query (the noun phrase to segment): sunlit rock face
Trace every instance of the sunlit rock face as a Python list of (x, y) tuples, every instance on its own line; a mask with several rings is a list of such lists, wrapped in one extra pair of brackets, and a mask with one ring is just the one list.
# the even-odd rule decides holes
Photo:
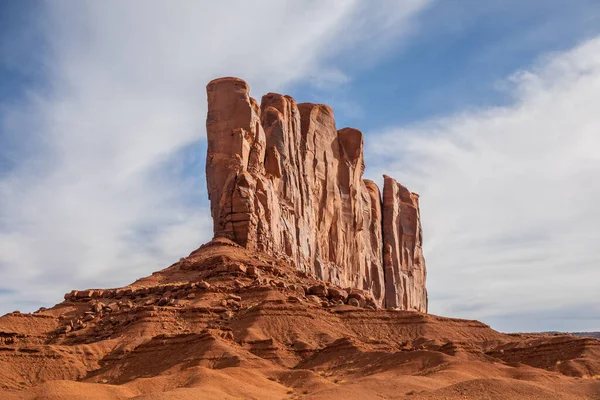
[(383, 203), (383, 260), (385, 287), (385, 306), (407, 309), (427, 310), (426, 269), (422, 248), (422, 233), (420, 221), (420, 214), (417, 194), (413, 193), (389, 176), (384, 176)]
[(374, 182), (364, 179), (363, 134), (354, 128), (336, 129), (333, 110), (325, 105), (306, 103), (297, 104), (293, 98), (272, 93), (263, 96), (260, 104), (249, 96), (249, 87), (243, 80), (236, 78), (220, 78), (207, 85), (208, 103), (207, 130), (208, 147), (206, 173), (215, 238), (225, 237), (249, 249), (287, 258), (299, 269), (312, 273), (318, 278), (340, 286), (367, 290), (379, 306), (427, 312), (427, 296), (425, 286), (426, 270), (421, 248), (422, 238), (417, 196), (386, 176), (382, 203), (380, 190)]

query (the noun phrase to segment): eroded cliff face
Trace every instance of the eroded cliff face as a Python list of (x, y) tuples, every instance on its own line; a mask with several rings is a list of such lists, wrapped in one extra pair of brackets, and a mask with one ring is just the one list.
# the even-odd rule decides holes
[(207, 85), (208, 101), (207, 131), (208, 145), (206, 172), (215, 237), (225, 237), (249, 249), (289, 258), (299, 269), (314, 273), (318, 278), (341, 286), (368, 290), (379, 305), (426, 312), (425, 266), (421, 246), (421, 232), (417, 196), (386, 176), (382, 203), (380, 191), (374, 182), (364, 179), (363, 134), (354, 128), (336, 129), (333, 112), (329, 106), (307, 103), (297, 104), (291, 97), (270, 93), (263, 97), (260, 106), (249, 94), (249, 86), (238, 78), (220, 78)]
[(426, 268), (422, 250), (422, 236), (418, 200), (419, 196), (397, 182), (389, 176), (384, 176), (383, 203), (383, 265), (385, 273), (385, 303), (387, 307), (397, 307), (403, 309), (410, 309), (427, 310), (426, 276)]

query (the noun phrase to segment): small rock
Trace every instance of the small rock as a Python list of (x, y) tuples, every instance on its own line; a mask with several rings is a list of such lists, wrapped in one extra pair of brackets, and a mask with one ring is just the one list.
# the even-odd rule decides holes
[(328, 295), (328, 297), (334, 300), (340, 300), (344, 301), (348, 298), (348, 293), (344, 290), (339, 289), (331, 287), (327, 289)]
[(196, 294), (195, 293), (191, 293), (187, 295), (187, 299), (191, 300), (196, 298)]
[(237, 279), (234, 280), (234, 284), (237, 288), (241, 288), (245, 287), (244, 283)]
[(221, 314), (221, 318), (224, 319), (231, 319), (234, 315), (235, 314), (231, 311), (225, 311), (225, 312)]
[(358, 299), (353, 297), (348, 300), (348, 305), (350, 305), (356, 307), (360, 307), (360, 303)]
[(211, 286), (208, 282), (204, 281), (201, 281), (197, 283), (197, 287), (200, 289), (208, 290)]
[(360, 292), (353, 289), (352, 289), (350, 293), (348, 295), (348, 299), (354, 298), (355, 299), (362, 303), (365, 299), (364, 295)]
[(315, 295), (321, 297), (326, 297), (328, 293), (327, 287), (325, 285), (321, 284), (319, 285), (315, 285), (310, 287), (308, 292), (310, 293), (308, 294)]
[(160, 306), (164, 306), (168, 304), (169, 302), (169, 298), (167, 297), (163, 297), (158, 301), (157, 305)]
[(93, 314), (89, 314), (87, 315), (86, 315), (83, 321), (86, 322), (87, 322), (91, 321), (95, 319), (95, 315)]
[(78, 291), (76, 290), (72, 290), (71, 292), (64, 295), (64, 299), (67, 300), (75, 300), (77, 296)]
[(237, 301), (232, 299), (228, 299), (230, 300), (227, 300), (227, 306), (240, 308), (241, 306), (240, 302)]
[(235, 264), (231, 264), (227, 266), (227, 272), (232, 273), (246, 273), (247, 268), (246, 267), (246, 266), (242, 264), (237, 263)]
[(77, 299), (90, 299), (94, 294), (94, 290), (85, 290), (77, 293), (76, 296)]
[(228, 300), (233, 300), (237, 302), (241, 302), (241, 297), (233, 294), (229, 294), (227, 297)]
[(321, 299), (317, 296), (313, 295), (306, 296), (308, 300), (314, 303), (320, 304), (321, 303)]
[(256, 278), (260, 277), (260, 273), (258, 269), (254, 266), (249, 266), (248, 268), (247, 266), (246, 272), (247, 276), (254, 278)]

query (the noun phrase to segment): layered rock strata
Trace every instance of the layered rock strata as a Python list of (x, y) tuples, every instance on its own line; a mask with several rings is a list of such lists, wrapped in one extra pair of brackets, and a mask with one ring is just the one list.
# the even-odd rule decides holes
[(207, 85), (208, 103), (207, 130), (208, 147), (206, 173), (215, 238), (227, 238), (249, 249), (288, 258), (298, 269), (312, 273), (318, 278), (339, 286), (357, 288), (370, 292), (376, 303), (383, 306), (427, 312), (427, 296), (425, 286), (425, 265), (421, 248), (421, 233), (417, 196), (386, 177), (383, 205), (379, 189), (375, 183), (364, 179), (363, 134), (354, 128), (336, 129), (333, 110), (325, 105), (306, 103), (297, 104), (291, 97), (272, 93), (263, 96), (260, 106), (249, 94), (249, 87), (243, 80), (235, 78), (220, 78)]

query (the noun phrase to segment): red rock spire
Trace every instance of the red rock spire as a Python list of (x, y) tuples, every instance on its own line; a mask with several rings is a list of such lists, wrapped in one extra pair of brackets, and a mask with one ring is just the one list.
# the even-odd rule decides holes
[(207, 125), (208, 151), (206, 165), (207, 182), (215, 237), (226, 237), (247, 248), (289, 258), (299, 269), (312, 272), (321, 279), (342, 286), (357, 288), (370, 291), (376, 302), (383, 306), (427, 312), (427, 298), (425, 286), (425, 263), (422, 255), (421, 234), (417, 196), (390, 178), (385, 179), (383, 207), (380, 192), (375, 183), (362, 178), (364, 169), (363, 134), (354, 128), (336, 129), (333, 111), (329, 106), (309, 103), (298, 104), (290, 97), (272, 93), (263, 96), (260, 107), (249, 95), (249, 85), (237, 78), (220, 78), (208, 83), (208, 110)]

